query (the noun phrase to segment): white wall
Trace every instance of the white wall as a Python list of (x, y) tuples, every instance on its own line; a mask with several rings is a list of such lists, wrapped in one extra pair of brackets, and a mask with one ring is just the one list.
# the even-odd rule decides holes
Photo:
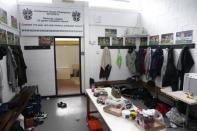
[[(141, 0), (141, 16), (142, 24), (147, 30), (150, 36), (151, 35), (159, 35), (167, 33), (174, 33), (174, 42), (175, 44), (176, 32), (188, 30), (193, 30), (193, 43), (197, 43), (197, 19), (196, 15), (197, 9), (197, 1), (195, 0), (186, 0), (188, 1), (182, 0), (151, 0), (147, 1), (145, 0)], [(197, 56), (197, 51), (196, 49), (192, 49), (191, 51), (194, 59), (196, 64), (197, 63), (197, 59), (194, 58)], [(174, 51), (176, 55), (175, 58), (176, 64), (181, 50), (179, 49), (178, 49)], [(191, 72), (197, 72), (197, 66), (195, 63), (195, 65), (191, 70)], [(161, 81), (157, 81), (157, 85), (161, 85)]]
[[(33, 85), (37, 84), (39, 87), (40, 94), (43, 96), (49, 96), (56, 95), (55, 88), (55, 79), (54, 54), (54, 50), (52, 45), (50, 50), (24, 50), (24, 57), (26, 61), (28, 69), (27, 70), (27, 76), (28, 84), (33, 84)], [(78, 2), (80, 3), (57, 4), (52, 5), (48, 4), (30, 4), (35, 6), (40, 5), (47, 6), (52, 7), (50, 6), (59, 7), (65, 7), (63, 6), (75, 7), (75, 6), (80, 8), (82, 7), (86, 8), (86, 3)], [(21, 45), (25, 46), (26, 45), (38, 45), (38, 37), (33, 36), (31, 37), (21, 37)], [(85, 86), (84, 88), (85, 70), (84, 72), (85, 68), (84, 56), (81, 56), (81, 68), (82, 84), (81, 82), (82, 88), (82, 92), (84, 92)], [(85, 48), (84, 44), (85, 40), (85, 37), (82, 37), (81, 40), (81, 52), (84, 52)], [(28, 3), (18, 3), (24, 5), (28, 5)], [(53, 35), (56, 36), (56, 34)]]
[[(0, 23), (0, 28), (11, 32), (17, 34), (19, 34), (18, 30), (11, 27), (11, 16), (16, 16), (14, 17), (18, 18), (17, 11), (17, 5), (16, 0), (0, 0), (0, 8), (5, 9), (3, 10), (7, 11), (8, 20), (8, 24), (7, 25), (3, 23), (1, 25)], [(16, 94), (12, 92), (8, 85), (7, 78), (7, 74), (6, 61), (6, 57), (4, 57), (0, 62), (2, 68), (3, 74), (3, 79), (2, 86), (3, 84), (2, 94), (2, 98), (3, 102), (6, 102), (10, 100), (10, 99)]]
[(71, 68), (73, 64), (79, 64), (79, 46), (56, 46), (56, 64), (57, 68), (65, 67), (69, 67)]
[[(51, 49), (43, 50), (24, 50), (24, 57), (27, 67), (27, 76), (28, 84), (31, 85), (38, 85), (40, 94), (44, 96), (53, 95), (55, 95), (55, 76), (54, 57), (54, 46), (51, 46)], [(27, 45), (38, 45), (38, 37), (21, 37), (21, 44), (22, 46)]]
[[(124, 36), (125, 32), (128, 27), (133, 27), (139, 24), (139, 23), (138, 19), (139, 15), (138, 13), (130, 10), (107, 9), (101, 8), (97, 8), (93, 7), (89, 9), (89, 15), (88, 13), (89, 19), (89, 30), (88, 28), (89, 33), (88, 36), (89, 40), (90, 41), (85, 43), (85, 59), (86, 57), (85, 64), (86, 62), (85, 70), (86, 68), (85, 75), (86, 73), (85, 80), (85, 87), (88, 88), (89, 86), (89, 78), (91, 77), (95, 79), (95, 81), (100, 81), (99, 76), (101, 60), (102, 52), (102, 48), (101, 50), (99, 45), (98, 47), (98, 37), (104, 37), (105, 35), (105, 30), (106, 28), (113, 29), (117, 29), (117, 36), (120, 37)], [(124, 80), (130, 76), (130, 75), (125, 63), (125, 58), (127, 51), (128, 50), (122, 49), (120, 50), (123, 59), (121, 68), (119, 69), (115, 63), (116, 58), (118, 51), (117, 49), (111, 49), (110, 52), (111, 52), (112, 62), (112, 69), (110, 75), (109, 80)]]
[[(197, 1), (195, 0), (152, 0), (146, 1), (148, 0), (142, 0), (141, 4), (142, 18), (142, 23), (143, 25), (147, 30), (150, 35), (159, 35), (167, 33), (174, 33), (174, 41), (175, 39), (175, 33), (181, 31), (189, 30), (193, 30), (193, 43), (197, 43), (197, 14), (196, 16), (197, 10)], [(191, 70), (191, 72), (193, 72), (197, 73), (197, 61), (196, 56), (197, 58), (197, 52), (196, 47), (195, 49), (191, 49), (192, 55), (196, 64), (195, 64)], [(175, 52), (176, 64), (181, 50), (177, 49)], [(196, 107), (191, 109), (191, 114), (192, 112), (193, 116), (197, 117)], [(157, 81), (157, 85), (161, 86), (161, 81), (158, 77)]]

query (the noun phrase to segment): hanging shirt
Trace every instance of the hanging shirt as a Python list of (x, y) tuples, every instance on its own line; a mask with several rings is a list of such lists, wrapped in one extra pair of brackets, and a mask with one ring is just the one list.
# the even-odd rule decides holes
[(116, 60), (116, 64), (120, 69), (122, 62), (122, 57), (120, 51), (119, 49)]
[(126, 65), (128, 68), (131, 74), (134, 75), (136, 74), (136, 69), (135, 65), (136, 57), (136, 52), (134, 51), (130, 52), (132, 53), (127, 53), (126, 58)]

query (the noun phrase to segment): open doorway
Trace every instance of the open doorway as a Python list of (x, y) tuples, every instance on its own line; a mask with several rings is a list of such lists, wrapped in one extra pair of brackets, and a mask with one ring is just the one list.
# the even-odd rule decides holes
[(70, 38), (58, 37), (59, 38), (55, 38), (55, 53), (56, 71), (56, 94), (59, 96), (70, 95), (74, 95), (81, 94), (81, 89), (80, 66), (80, 39), (79, 37), (73, 38), (75, 37)]

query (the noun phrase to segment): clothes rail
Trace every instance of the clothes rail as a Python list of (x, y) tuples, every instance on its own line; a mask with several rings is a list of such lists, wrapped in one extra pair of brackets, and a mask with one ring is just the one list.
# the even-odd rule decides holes
[[(145, 48), (152, 47), (150, 48), (155, 49), (159, 46), (163, 49), (173, 47), (175, 49), (181, 49), (185, 46), (187, 46), (191, 49), (195, 48), (195, 43), (191, 43), (193, 44), (180, 44), (166, 45), (151, 45), (143, 46), (139, 46), (139, 48)], [(137, 47), (135, 46), (107, 46), (109, 49), (128, 49), (133, 48), (134, 49)], [(103, 48), (106, 47), (106, 46), (100, 46), (101, 49), (105, 49)]]

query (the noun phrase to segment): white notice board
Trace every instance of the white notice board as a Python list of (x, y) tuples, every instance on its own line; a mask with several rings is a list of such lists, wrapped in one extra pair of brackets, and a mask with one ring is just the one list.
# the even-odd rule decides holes
[(52, 7), (38, 6), (24, 5), (20, 5), (19, 7), (20, 19), (20, 23), (21, 35), (24, 36), (83, 36), (83, 28), (84, 22), (83, 18), (84, 16), (82, 7)]

